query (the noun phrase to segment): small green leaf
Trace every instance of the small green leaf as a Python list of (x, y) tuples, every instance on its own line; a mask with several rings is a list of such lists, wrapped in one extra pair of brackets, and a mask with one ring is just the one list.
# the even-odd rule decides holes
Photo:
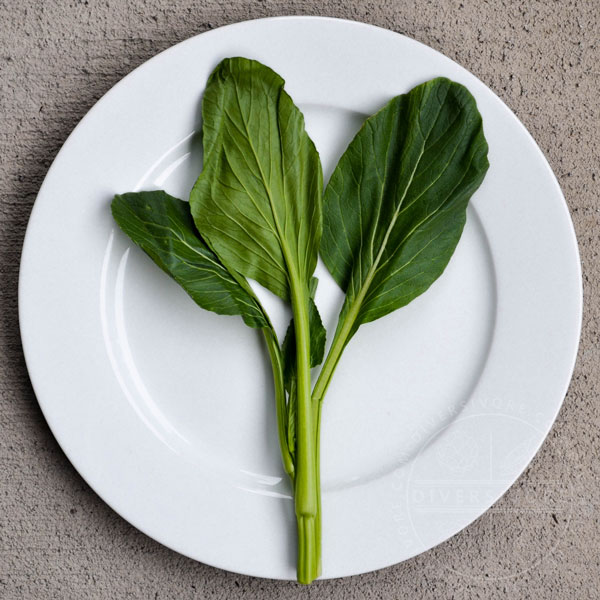
[(269, 68), (255, 61), (242, 58), (230, 58), (222, 61), (209, 78), (202, 104), (204, 157), (204, 168), (191, 193), (190, 202), (196, 224), (203, 237), (223, 262), (245, 276), (252, 278), (285, 300), (292, 298), (290, 278), (295, 278), (300, 286), (308, 281), (316, 265), (322, 222), (321, 212), (322, 172), (318, 154), (304, 127), (303, 115), (283, 88), (284, 80)]
[(188, 203), (173, 197), (162, 191), (150, 191), (116, 195), (111, 204), (112, 214), (122, 230), (153, 259), (157, 265), (177, 281), (198, 305), (207, 310), (226, 315), (241, 315), (247, 325), (257, 328), (268, 327), (268, 322), (260, 306), (250, 290), (246, 290), (240, 282), (224, 267), (216, 256), (206, 245), (196, 231)]
[(287, 408), (287, 424), (286, 437), (288, 450), (292, 459), (292, 461), (295, 460), (296, 444), (296, 414), (297, 410), (296, 383), (296, 378), (294, 377), (290, 379), (289, 384)]
[(454, 251), (464, 227), (468, 201), (481, 183), (488, 168), (487, 145), (475, 101), (466, 87), (439, 77), (417, 87), (407, 94), (394, 98), (381, 110), (366, 121), (345, 152), (332, 175), (324, 196), (324, 229), (320, 252), (325, 264), (346, 295), (338, 329), (343, 328), (345, 344), (361, 324), (377, 319), (407, 304), (426, 290), (442, 274)]
[[(309, 301), (309, 318), (310, 342), (310, 367), (313, 368), (321, 364), (324, 354), (326, 338), (326, 331), (322, 323), (317, 307), (312, 298)], [(292, 320), (289, 325), (282, 346), (284, 378), (288, 391), (291, 378), (295, 376), (296, 362), (296, 343), (294, 321)]]
[[(309, 304), (309, 325), (311, 345), (310, 367), (313, 368), (319, 365), (323, 361), (326, 339), (326, 330), (323, 325), (316, 305), (314, 301), (319, 279), (313, 276), (310, 281), (309, 290), (310, 297)], [(291, 380), (295, 376), (296, 362), (296, 345), (294, 321), (292, 318), (288, 327), (282, 346), (283, 371), (286, 388), (289, 392), (291, 388)]]

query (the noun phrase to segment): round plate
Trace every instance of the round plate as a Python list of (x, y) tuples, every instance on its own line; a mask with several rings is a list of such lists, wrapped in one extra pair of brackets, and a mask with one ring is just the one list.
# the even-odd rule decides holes
[[(108, 207), (114, 193), (159, 187), (185, 199), (200, 169), (199, 110), (205, 80), (221, 58), (238, 55), (258, 59), (284, 76), (287, 90), (306, 115), (307, 128), (321, 155), (326, 178), (362, 121), (393, 97), (432, 77), (445, 76), (466, 85), (478, 101), (490, 150), (488, 175), (470, 205), (465, 233), (446, 272), (424, 295), (394, 314), (362, 327), (345, 351), (324, 406), (322, 434), (323, 504), (323, 577), (347, 576), (397, 563), (438, 544), (477, 518), (513, 483), (535, 454), (557, 415), (573, 370), (581, 320), (581, 276), (576, 241), (563, 195), (541, 151), (514, 115), (486, 86), (454, 62), (420, 43), (383, 29), (336, 19), (289, 17), (239, 23), (194, 37), (160, 54), (131, 73), (98, 102), (72, 133), (51, 167), (34, 206), (23, 249), (19, 296), (22, 339), (31, 379), (46, 419), (69, 459), (94, 490), (125, 519), (156, 540), (189, 557), (236, 572), (271, 578), (295, 578), (295, 527), (290, 491), (279, 461), (270, 372), (259, 335), (236, 318), (204, 312), (116, 228)], [(320, 264), (317, 302), (331, 335), (342, 295)], [(288, 314), (274, 299), (261, 292), (280, 332), (286, 328)]]

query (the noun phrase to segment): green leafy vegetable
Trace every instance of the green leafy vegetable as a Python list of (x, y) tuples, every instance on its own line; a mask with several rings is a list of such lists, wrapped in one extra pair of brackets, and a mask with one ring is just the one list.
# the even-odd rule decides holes
[(293, 314), (296, 348), (294, 458), (295, 475), (294, 486), (295, 507), (298, 523), (298, 580), (309, 583), (320, 574), (320, 528), (317, 448), (311, 397), (310, 359), (311, 355), (310, 324), (310, 281), (316, 265), (322, 229), (322, 170), (318, 154), (304, 127), (303, 115), (283, 88), (284, 80), (267, 67), (255, 61), (238, 58), (223, 60), (209, 78), (202, 106), (204, 141), (204, 168), (191, 193), (190, 204), (197, 228), (223, 262), (242, 274), (254, 279), (291, 304)]
[(345, 152), (332, 175), (324, 195), (324, 232), (320, 251), (325, 264), (346, 295), (331, 350), (315, 389), (317, 398), (323, 394), (343, 349), (361, 324), (377, 319), (405, 305), (425, 291), (444, 271), (460, 238), (466, 219), (466, 210), (469, 199), (482, 182), (488, 167), (487, 146), (482, 127), (482, 121), (473, 98), (464, 86), (439, 77), (417, 87), (407, 94), (394, 98), (381, 110), (366, 121)]
[[(262, 330), (272, 364), (279, 439), (283, 464), (293, 483), (298, 532), (298, 582), (309, 583), (319, 575), (321, 562), (320, 419), (323, 398), (345, 347), (358, 328), (405, 305), (428, 289), (446, 268), (463, 231), (468, 201), (481, 183), (488, 168), (487, 145), (475, 101), (464, 86), (439, 77), (393, 99), (363, 125), (342, 156), (323, 195), (322, 169), (317, 152), (304, 127), (304, 118), (284, 89), (284, 80), (265, 65), (242, 57), (222, 60), (208, 80), (202, 107), (204, 167), (192, 190), (189, 204), (160, 191), (116, 195), (112, 203), (113, 216), (125, 233), (186, 291), (199, 306), (220, 314), (241, 316), (248, 326)], [(322, 364), (327, 336), (314, 300), (317, 282), (313, 275), (319, 250), (330, 273), (346, 295), (332, 343), (311, 393), (311, 369)], [(291, 304), (293, 317), (281, 348), (270, 319), (245, 278), (250, 277)]]
[(177, 281), (198, 305), (207, 310), (226, 315), (240, 315), (248, 326), (262, 329), (272, 363), (280, 445), (285, 469), (292, 478), (294, 473), (293, 462), (288, 449), (286, 400), (283, 376), (283, 361), (277, 338), (269, 319), (249, 285), (239, 274), (227, 270), (199, 236), (195, 228), (188, 203), (173, 197), (163, 191), (149, 191), (116, 195), (111, 204), (113, 217), (123, 231), (154, 260), (157, 265)]

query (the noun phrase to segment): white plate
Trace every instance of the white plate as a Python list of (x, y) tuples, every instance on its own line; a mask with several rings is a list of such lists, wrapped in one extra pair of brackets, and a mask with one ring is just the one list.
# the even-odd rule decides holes
[[(448, 269), (426, 294), (392, 315), (362, 327), (345, 352), (324, 406), (322, 436), (323, 486), (323, 577), (337, 577), (360, 573), (402, 561), (447, 539), (483, 513), (516, 479), (534, 455), (554, 421), (570, 380), (580, 331), (581, 277), (576, 241), (564, 198), (542, 153), (511, 111), (481, 82), (448, 58), (404, 36), (363, 24), (324, 18), (290, 17), (240, 23), (196, 36), (151, 59), (120, 82), (95, 105), (67, 140), (48, 173), (33, 209), (23, 250), (19, 296), (23, 344), (33, 385), (50, 427), (70, 460), (90, 485), (118, 513), (148, 535), (183, 554), (221, 568), (262, 577), (294, 578), (295, 539), (292, 503), (279, 460), (269, 368), (258, 334), (244, 326), (240, 318), (218, 316), (200, 309), (115, 227), (108, 207), (114, 193), (158, 187), (185, 198), (202, 164), (197, 132), (200, 99), (208, 74), (223, 57), (240, 55), (260, 60), (284, 76), (288, 91), (306, 115), (307, 127), (322, 156), (326, 177), (362, 120), (391, 98), (430, 78), (443, 75), (466, 85), (477, 99), (489, 145), (490, 171), (470, 205), (467, 228)], [(342, 295), (320, 265), (317, 300), (330, 333)], [(272, 298), (266, 300), (281, 331), (287, 315)]]

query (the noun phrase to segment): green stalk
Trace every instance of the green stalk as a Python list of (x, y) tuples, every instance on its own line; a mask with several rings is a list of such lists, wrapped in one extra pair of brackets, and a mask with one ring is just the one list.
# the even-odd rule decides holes
[(279, 342), (270, 320), (247, 280), (234, 269), (228, 269), (230, 273), (240, 285), (256, 302), (261, 307), (269, 326), (262, 329), (269, 354), (272, 368), (276, 407), (276, 414), (278, 429), (278, 437), (283, 465), (292, 482), (294, 481), (295, 474), (294, 463), (289, 451), (289, 447), (287, 441), (287, 419), (286, 396), (283, 374), (283, 362)]
[(291, 274), (291, 299), (295, 326), (297, 363), (296, 458), (296, 475), (294, 485), (295, 510), (297, 519), (298, 537), (297, 578), (300, 583), (309, 584), (320, 575), (320, 498), (317, 441), (311, 397), (310, 358), (310, 339), (308, 301), (308, 289)]
[(317, 537), (319, 541), (319, 545), (317, 549), (318, 554), (317, 555), (318, 573), (320, 576), (321, 570), (321, 525), (322, 521), (321, 504), (321, 493), (320, 470), (320, 432), (321, 402), (314, 419), (316, 456), (315, 462), (316, 466), (316, 487), (318, 491), (317, 502), (317, 515), (316, 519)]
[[(317, 486), (319, 493), (317, 499), (317, 514), (316, 521), (317, 535), (320, 541), (321, 533), (321, 508), (320, 485), (320, 429), (322, 402), (344, 349), (354, 332), (354, 325), (367, 289), (367, 284), (361, 291), (344, 317), (338, 324), (334, 338), (312, 393), (312, 410), (315, 433), (314, 443), (316, 451), (315, 455)], [(321, 549), (319, 545), (318, 552), (318, 563), (320, 572), (321, 554)], [(370, 272), (368, 279), (369, 284), (373, 276)]]
[(286, 472), (290, 477), (293, 483), (295, 475), (295, 471), (293, 461), (289, 451), (287, 440), (286, 400), (283, 373), (283, 369), (281, 352), (276, 335), (272, 328), (266, 327), (262, 329), (268, 350), (271, 362), (273, 375), (276, 407), (276, 413), (278, 429), (278, 435), (283, 464)]
[[(322, 368), (314, 388), (312, 396), (315, 419), (320, 422), (320, 407), (333, 375), (345, 347), (352, 336), (355, 332), (354, 326), (360, 310), (363, 301), (375, 274), (376, 269), (373, 265), (369, 271), (361, 288), (359, 293), (355, 298), (342, 320), (338, 323), (332, 344), (323, 364)], [(375, 264), (377, 264), (380, 258), (382, 251), (380, 250)], [(344, 306), (341, 310), (343, 314)]]

